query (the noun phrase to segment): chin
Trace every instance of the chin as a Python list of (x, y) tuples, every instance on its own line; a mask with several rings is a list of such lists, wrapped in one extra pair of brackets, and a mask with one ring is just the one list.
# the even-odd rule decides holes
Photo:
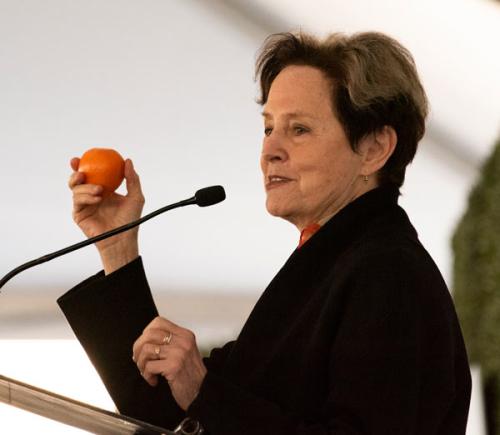
[(269, 214), (276, 217), (280, 217), (279, 209), (276, 207), (270, 206), (267, 202), (266, 205), (266, 209)]
[(266, 202), (266, 208), (269, 214), (275, 217), (279, 217), (289, 221), (291, 213), (289, 209), (284, 205), (274, 201), (272, 201), (268, 199)]

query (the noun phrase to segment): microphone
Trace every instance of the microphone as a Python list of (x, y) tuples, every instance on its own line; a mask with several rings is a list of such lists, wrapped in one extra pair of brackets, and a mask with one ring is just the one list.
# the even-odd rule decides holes
[(208, 187), (198, 190), (195, 194), (196, 204), (201, 207), (204, 207), (213, 205), (223, 201), (226, 197), (224, 188), (221, 186), (212, 186)]
[(168, 205), (153, 212), (139, 219), (96, 236), (33, 260), (23, 264), (14, 269), (4, 276), (0, 281), (0, 289), (12, 278), (21, 272), (25, 270), (46, 262), (89, 245), (113, 236), (131, 229), (143, 223), (160, 214), (173, 209), (189, 205), (196, 204), (201, 207), (211, 206), (223, 201), (226, 197), (224, 188), (219, 185), (204, 188), (197, 191), (193, 197), (173, 204)]

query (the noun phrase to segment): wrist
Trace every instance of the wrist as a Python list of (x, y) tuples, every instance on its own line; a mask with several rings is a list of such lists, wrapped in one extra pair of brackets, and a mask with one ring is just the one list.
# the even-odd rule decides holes
[(99, 252), (105, 275), (108, 275), (133, 261), (139, 257), (138, 243), (129, 244), (131, 243), (117, 243), (113, 245), (99, 250)]

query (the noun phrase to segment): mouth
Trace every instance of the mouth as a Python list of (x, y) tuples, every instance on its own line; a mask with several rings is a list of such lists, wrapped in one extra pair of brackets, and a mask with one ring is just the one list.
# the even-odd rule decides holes
[(269, 190), (275, 188), (280, 187), (294, 180), (291, 179), (286, 177), (285, 177), (277, 175), (271, 175), (267, 177), (266, 178), (265, 186), (266, 190)]

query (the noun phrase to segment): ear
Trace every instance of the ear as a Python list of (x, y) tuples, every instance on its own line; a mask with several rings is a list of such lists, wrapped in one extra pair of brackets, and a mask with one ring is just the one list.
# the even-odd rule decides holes
[(387, 125), (367, 136), (360, 141), (358, 148), (358, 152), (362, 157), (362, 162), (361, 175), (373, 175), (381, 169), (394, 152), (397, 142), (397, 134), (393, 127)]

